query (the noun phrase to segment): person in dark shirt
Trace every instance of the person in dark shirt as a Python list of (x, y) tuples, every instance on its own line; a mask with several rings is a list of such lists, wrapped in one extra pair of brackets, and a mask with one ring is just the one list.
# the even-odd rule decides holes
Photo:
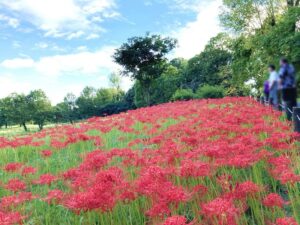
[(264, 83), (264, 91), (263, 89), (264, 93), (264, 101), (267, 102), (269, 101), (269, 92), (270, 94), (269, 82), (267, 79)]
[(289, 64), (287, 59), (283, 57), (280, 61), (280, 65), (281, 67), (279, 71), (280, 87), (281, 85), (282, 94), (282, 98), (285, 104), (285, 109), (287, 117), (288, 120), (292, 120), (292, 115), (293, 107), (297, 107), (297, 100), (296, 79), (296, 73), (294, 67), (290, 64)]

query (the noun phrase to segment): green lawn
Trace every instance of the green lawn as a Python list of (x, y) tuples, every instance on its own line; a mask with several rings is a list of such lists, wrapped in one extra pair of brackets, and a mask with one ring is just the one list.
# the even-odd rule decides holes
[[(39, 129), (37, 125), (29, 124), (27, 125), (28, 131), (26, 132), (23, 127), (21, 127), (18, 125), (8, 126), (8, 128), (2, 127), (0, 130), (0, 136), (9, 137), (20, 136), (25, 135), (39, 131)], [(48, 124), (43, 128), (48, 128), (56, 126), (56, 124)]]

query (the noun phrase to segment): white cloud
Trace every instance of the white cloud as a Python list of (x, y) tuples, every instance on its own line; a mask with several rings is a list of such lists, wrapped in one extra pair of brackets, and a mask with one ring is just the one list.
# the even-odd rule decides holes
[(80, 52), (83, 52), (88, 51), (88, 47), (86, 46), (79, 46), (79, 48), (78, 46), (76, 50)]
[(97, 39), (101, 36), (98, 34), (93, 33), (89, 35), (85, 38), (88, 40)]
[(97, 51), (93, 52), (88, 51), (84, 46), (80, 46), (78, 50), (83, 50), (79, 52), (72, 54), (58, 55), (43, 57), (35, 61), (30, 58), (23, 58), (7, 59), (0, 63), (0, 68), (13, 69), (31, 68), (37, 72), (41, 75), (50, 76), (59, 76), (67, 73), (74, 74), (95, 74), (99, 73), (103, 70), (109, 71), (118, 70), (118, 65), (114, 63), (111, 56), (114, 54), (115, 47), (111, 46), (105, 47)]
[(162, 3), (167, 4), (170, 9), (172, 9), (176, 10), (176, 12), (196, 11), (199, 9), (200, 4), (205, 5), (203, 4), (208, 4), (206, 3), (212, 0), (148, 0), (143, 3), (147, 6), (151, 6), (155, 3)]
[(121, 80), (121, 89), (125, 90), (126, 91), (127, 91), (133, 86), (134, 82), (134, 81), (127, 77), (122, 77)]
[(94, 52), (85, 51), (77, 53), (65, 55), (57, 55), (55, 56), (43, 57), (35, 63), (35, 69), (40, 73), (46, 75), (53, 76), (57, 76), (61, 75), (65, 73), (80, 74), (96, 74), (103, 70), (113, 70), (117, 68), (117, 65), (113, 62), (111, 57), (114, 51), (115, 47), (106, 47)]
[(19, 20), (15, 18), (10, 17), (2, 14), (0, 14), (0, 21), (4, 21), (5, 22), (10, 26), (14, 28), (17, 28), (20, 24)]
[(42, 42), (38, 42), (40, 43), (36, 43), (35, 46), (36, 47), (40, 49), (45, 49), (49, 47), (48, 43)]
[(0, 64), (1, 67), (9, 69), (21, 69), (32, 68), (34, 66), (35, 62), (30, 58), (17, 58), (13, 59), (9, 59), (5, 60), (2, 62)]
[(15, 76), (8, 74), (2, 74), (0, 77), (0, 82), (2, 87), (0, 89), (0, 98), (3, 98), (14, 92), (21, 93), (28, 93), (32, 88), (30, 82), (18, 82), (18, 80), (13, 77)]
[(175, 51), (175, 56), (178, 57), (190, 58), (199, 53), (203, 50), (205, 46), (212, 37), (218, 34), (221, 30), (219, 23), (219, 18), (218, 18), (220, 7), (222, 4), (222, 0), (214, 0), (204, 6), (202, 2), (196, 7), (194, 4), (193, 8), (197, 8), (198, 8), (196, 20), (188, 23), (183, 27), (176, 31), (172, 33), (172, 37), (173, 36), (178, 39), (179, 47)]
[[(0, 6), (4, 7), (8, 11), (18, 15), (19, 18), (30, 23), (39, 29), (45, 32), (45, 36), (58, 37), (62, 37), (70, 39), (81, 37), (85, 35), (87, 36), (91, 33), (101, 33), (104, 29), (99, 24), (100, 19), (114, 18), (121, 15), (116, 10), (116, 5), (114, 0), (37, 0), (0, 0)], [(97, 22), (92, 20), (97, 16)]]
[(69, 40), (73, 40), (72, 39), (81, 37), (86, 33), (83, 31), (79, 31), (72, 33), (67, 36), (68, 41)]

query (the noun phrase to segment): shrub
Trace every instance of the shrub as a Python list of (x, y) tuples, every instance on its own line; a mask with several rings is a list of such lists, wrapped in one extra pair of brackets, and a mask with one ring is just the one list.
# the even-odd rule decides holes
[(173, 94), (172, 99), (173, 101), (182, 100), (189, 100), (195, 98), (195, 94), (193, 93), (192, 89), (179, 89)]
[(205, 85), (200, 87), (199, 87), (196, 93), (197, 97), (198, 98), (202, 99), (213, 98), (211, 99), (219, 98), (223, 98), (225, 94), (225, 91), (223, 87), (221, 86), (215, 86)]

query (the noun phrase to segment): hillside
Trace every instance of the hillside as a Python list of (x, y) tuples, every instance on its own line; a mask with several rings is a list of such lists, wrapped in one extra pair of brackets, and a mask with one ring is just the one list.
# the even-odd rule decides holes
[(196, 100), (170, 103), (136, 110), (108, 117), (95, 117), (78, 124), (48, 128), (35, 134), (11, 139), (2, 137), (0, 141), (0, 165), (1, 183), (0, 224), (39, 224), (50, 225), (67, 224), (104, 225), (159, 224), (172, 225), (195, 224), (229, 224), (260, 224), (292, 225), (300, 223), (299, 171), (300, 163), (297, 150), (299, 146), (297, 141), (298, 135), (292, 132), (289, 124), (281, 119), (281, 113), (263, 106), (249, 98), (226, 98), (217, 100)]

